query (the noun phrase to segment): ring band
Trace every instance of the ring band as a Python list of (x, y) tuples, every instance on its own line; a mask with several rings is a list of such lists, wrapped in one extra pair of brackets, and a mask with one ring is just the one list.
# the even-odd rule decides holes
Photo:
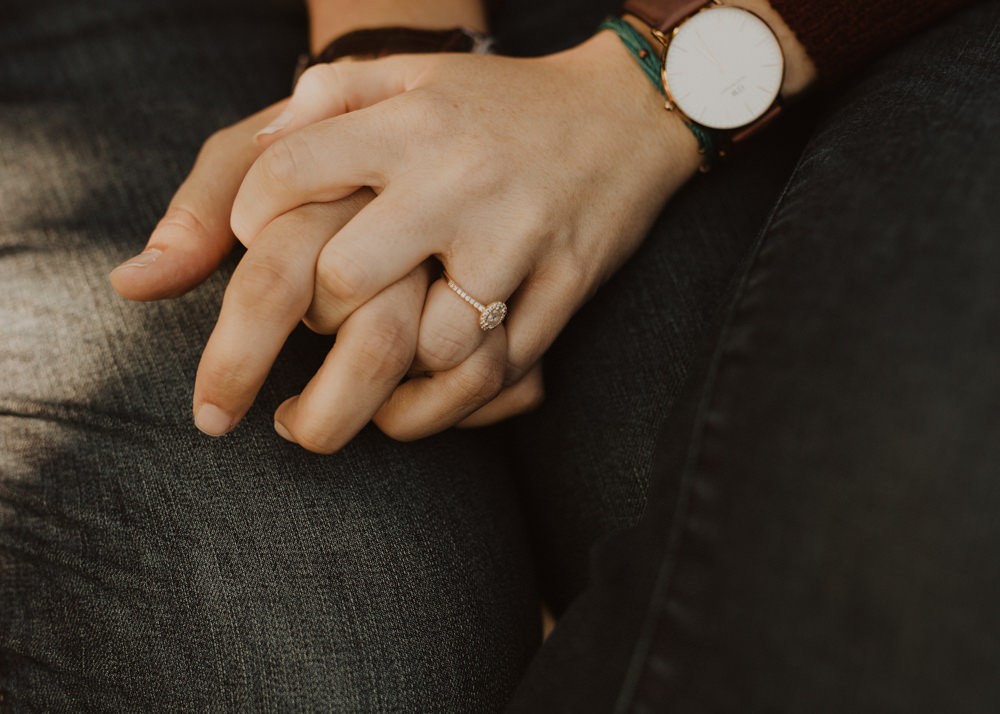
[(502, 324), (508, 313), (507, 305), (501, 301), (494, 302), (485, 306), (467, 293), (445, 272), (444, 277), (447, 281), (448, 287), (466, 302), (480, 312), (479, 326), (485, 332), (491, 331)]

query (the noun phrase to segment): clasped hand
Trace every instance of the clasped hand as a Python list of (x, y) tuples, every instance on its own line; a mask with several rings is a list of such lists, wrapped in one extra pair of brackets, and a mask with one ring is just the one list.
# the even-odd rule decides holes
[[(212, 272), (233, 241), (228, 227), (248, 249), (233, 275), (195, 380), (195, 421), (208, 434), (228, 433), (247, 412), (287, 337), (302, 319), (316, 332), (338, 335), (331, 352), (304, 390), (278, 407), (274, 426), (282, 436), (318, 453), (336, 452), (371, 420), (394, 439), (413, 440), (455, 425), (480, 426), (532, 408), (542, 399), (541, 358), (568, 320), (637, 247), (666, 199), (697, 170), (697, 151), (686, 129), (667, 121), (655, 93), (612, 34), (605, 33), (569, 52), (533, 60), (461, 55), (401, 56), (376, 61), (316, 66), (303, 75), (292, 98), (211, 138), (151, 239), (146, 253), (112, 274), (116, 288), (129, 298), (150, 299), (181, 293)], [(505, 323), (489, 333), (480, 329), (477, 312), (448, 287), (442, 268), (478, 301), (506, 301), (511, 311)]]

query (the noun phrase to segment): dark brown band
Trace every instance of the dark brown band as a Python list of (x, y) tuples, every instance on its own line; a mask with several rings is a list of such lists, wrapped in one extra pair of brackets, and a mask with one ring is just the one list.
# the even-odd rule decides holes
[(685, 19), (706, 5), (710, 4), (711, 0), (627, 0), (624, 5), (624, 12), (633, 15), (660, 32), (668, 33)]
[(418, 54), (444, 52), (455, 52), (462, 53), (475, 51), (482, 43), (488, 42), (486, 37), (465, 28), (456, 28), (444, 30), (421, 30), (403, 27), (389, 27), (357, 30), (344, 35), (334, 40), (312, 59), (312, 64), (327, 63), (346, 57), (351, 57), (371, 59), (396, 54)]

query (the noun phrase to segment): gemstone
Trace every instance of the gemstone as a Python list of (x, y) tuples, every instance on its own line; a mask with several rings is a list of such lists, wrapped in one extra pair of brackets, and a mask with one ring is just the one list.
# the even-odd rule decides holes
[(507, 315), (507, 306), (502, 302), (495, 302), (485, 307), (481, 314), (479, 323), (482, 330), (487, 331), (491, 331), (500, 325), (504, 320)]

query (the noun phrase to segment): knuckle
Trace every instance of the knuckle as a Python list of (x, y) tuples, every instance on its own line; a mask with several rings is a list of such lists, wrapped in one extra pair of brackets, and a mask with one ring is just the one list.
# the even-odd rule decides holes
[(335, 302), (349, 302), (366, 297), (364, 293), (369, 280), (369, 272), (363, 264), (343, 251), (327, 250), (321, 256), (318, 266), (318, 281), (323, 291)]
[(339, 327), (339, 323), (320, 308), (314, 303), (306, 313), (303, 319), (303, 324), (312, 332), (319, 335), (332, 335), (336, 333)]
[(504, 373), (504, 366), (501, 361), (493, 357), (476, 359), (468, 364), (468, 369), (457, 377), (458, 387), (470, 403), (486, 403), (495, 397), (503, 389)]
[(414, 350), (409, 327), (399, 318), (389, 315), (381, 315), (370, 323), (357, 346), (357, 356), (359, 365), (363, 367), (366, 375), (372, 375), (378, 378), (394, 380), (401, 378), (407, 371), (412, 363)]
[(445, 129), (451, 117), (449, 113), (443, 111), (443, 99), (436, 90), (425, 87), (410, 91), (407, 96), (407, 101), (402, 106), (403, 119), (408, 122), (417, 121), (424, 125), (428, 129)]
[(297, 80), (295, 87), (295, 94), (304, 93), (309, 93), (318, 89), (323, 86), (325, 77), (330, 67), (328, 63), (319, 63), (311, 66), (304, 70)]
[(409, 135), (414, 137), (423, 145), (431, 145), (441, 142), (454, 146), (463, 129), (451, 100), (435, 90), (424, 87), (407, 92), (404, 101), (399, 102), (392, 113), (384, 115), (388, 130), (406, 131)]
[(320, 63), (307, 68), (298, 79), (295, 88), (295, 94), (311, 98), (317, 96), (326, 96), (334, 89), (342, 77), (342, 67), (335, 63)]
[(415, 440), (416, 436), (412, 427), (408, 426), (402, 418), (395, 414), (385, 414), (379, 413), (374, 419), (376, 426), (388, 437), (396, 441), (403, 442), (407, 442)]
[(571, 290), (579, 291), (594, 283), (594, 266), (596, 262), (590, 256), (580, 255), (574, 255), (558, 263), (558, 274), (561, 280), (563, 290), (559, 292), (567, 292)]
[(261, 156), (259, 160), (261, 169), (267, 181), (282, 187), (292, 187), (296, 185), (296, 180), (300, 173), (302, 152), (304, 142), (295, 134), (277, 141), (268, 148)]
[(453, 325), (446, 323), (439, 323), (429, 327), (422, 337), (419, 352), (422, 361), (434, 369), (444, 369), (456, 365), (468, 356), (470, 341), (469, 337), (465, 332)]
[(249, 258), (249, 253), (235, 273), (227, 292), (227, 296), (241, 306), (275, 311), (284, 310), (298, 306), (301, 290), (292, 276), (291, 266), (281, 259), (272, 257), (266, 260)]
[(519, 210), (519, 219), (522, 223), (522, 230), (527, 236), (536, 237), (549, 236), (552, 232), (553, 221), (552, 209), (550, 205), (531, 201), (525, 201), (523, 206)]
[(521, 355), (513, 353), (508, 355), (505, 373), (505, 386), (510, 386), (519, 383), (536, 363), (538, 358), (530, 355)]
[(196, 235), (200, 238), (205, 238), (210, 235), (208, 228), (204, 222), (195, 211), (182, 204), (171, 204), (160, 221), (158, 228), (172, 228)]
[(312, 297), (312, 301), (307, 308), (303, 321), (310, 330), (320, 335), (332, 335), (337, 333), (344, 321), (351, 314), (335, 301), (330, 298), (321, 285), (317, 282), (316, 288)]

